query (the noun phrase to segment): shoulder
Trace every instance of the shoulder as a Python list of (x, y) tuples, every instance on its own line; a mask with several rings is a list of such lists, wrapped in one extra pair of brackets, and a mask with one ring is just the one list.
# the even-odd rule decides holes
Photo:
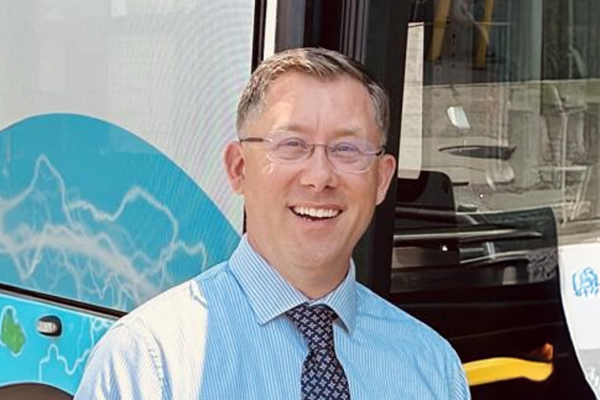
[(207, 304), (202, 288), (202, 283), (219, 278), (226, 268), (226, 263), (216, 266), (198, 276), (168, 290), (147, 302), (116, 322), (93, 350), (87, 365), (78, 394), (83, 398), (107, 399), (111, 398), (154, 399), (170, 398), (176, 391), (184, 390), (195, 393), (199, 386), (198, 378), (202, 375), (208, 316)]
[(460, 359), (448, 341), (430, 327), (358, 283), (357, 287), (358, 303), (358, 310), (357, 327), (360, 326), (362, 334), (367, 335), (370, 342), (385, 349), (388, 355), (402, 359), (402, 366), (411, 365), (414, 370), (423, 372), (423, 376), (436, 377), (429, 382), (438, 381), (437, 387), (450, 392), (449, 398), (456, 399), (470, 399), (469, 391)]
[(145, 303), (115, 323), (111, 330), (126, 329), (132, 332), (134, 337), (145, 340), (149, 347), (155, 346), (160, 349), (163, 356), (170, 358), (172, 352), (181, 351), (181, 346), (185, 347), (192, 338), (196, 341), (202, 341), (206, 335), (208, 312), (208, 303), (204, 291), (204, 285), (211, 284), (227, 278), (228, 263), (222, 263), (185, 282), (166, 291)]
[(373, 330), (389, 335), (394, 342), (399, 343), (404, 347), (411, 346), (425, 351), (429, 350), (430, 354), (443, 355), (447, 357), (456, 358), (456, 354), (446, 339), (426, 324), (381, 297), (359, 283), (357, 286), (359, 316), (363, 319), (362, 324), (371, 325)]
[(125, 326), (137, 331), (144, 329), (154, 332), (153, 337), (161, 334), (169, 335), (174, 331), (180, 330), (184, 325), (197, 325), (198, 320), (207, 312), (207, 303), (203, 287), (206, 282), (222, 279), (226, 275), (227, 263), (222, 263), (185, 282), (173, 287), (151, 299), (122, 318), (115, 324), (115, 328), (119, 326)]
[(144, 338), (138, 336), (126, 325), (114, 325), (93, 350), (91, 354), (79, 387), (75, 395), (75, 399), (96, 399), (105, 400), (119, 398), (161, 400), (166, 396), (167, 389), (162, 375), (162, 370), (153, 352), (149, 348)]
[(170, 289), (145, 303), (116, 322), (112, 329), (123, 328), (142, 334), (146, 331), (152, 332), (153, 338), (159, 338), (163, 336), (169, 336), (169, 331), (179, 330), (185, 325), (193, 319), (199, 319), (206, 310), (206, 303), (198, 279), (194, 278)]

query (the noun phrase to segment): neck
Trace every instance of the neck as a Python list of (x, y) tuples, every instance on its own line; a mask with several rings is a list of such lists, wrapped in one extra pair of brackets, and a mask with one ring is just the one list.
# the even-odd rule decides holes
[(336, 289), (345, 278), (348, 272), (348, 267), (339, 273), (327, 275), (320, 273), (313, 273), (301, 267), (297, 269), (280, 269), (273, 265), (273, 268), (279, 272), (289, 283), (311, 300), (322, 298)]
[(249, 237), (249, 242), (253, 249), (261, 255), (269, 264), (273, 268), (290, 284), (311, 300), (322, 298), (337, 288), (345, 278), (349, 270), (350, 262), (350, 256), (339, 259), (320, 259), (305, 254), (298, 263), (298, 257), (291, 256), (289, 252), (270, 252), (264, 251), (259, 244)]

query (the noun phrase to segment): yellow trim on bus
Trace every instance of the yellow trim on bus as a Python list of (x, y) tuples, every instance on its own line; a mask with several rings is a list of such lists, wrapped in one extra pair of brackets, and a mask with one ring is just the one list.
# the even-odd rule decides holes
[(470, 362), (463, 364), (469, 385), (476, 386), (496, 382), (522, 378), (540, 382), (545, 380), (553, 373), (553, 366), (551, 362), (542, 362), (530, 361), (516, 358), (500, 357)]

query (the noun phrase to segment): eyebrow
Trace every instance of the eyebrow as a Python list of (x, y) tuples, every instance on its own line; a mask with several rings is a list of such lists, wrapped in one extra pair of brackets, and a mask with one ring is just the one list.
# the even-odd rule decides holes
[[(367, 131), (359, 126), (351, 126), (336, 130), (335, 135), (337, 137), (351, 136), (364, 137), (368, 135)], [(284, 131), (297, 132), (302, 134), (306, 134), (309, 129), (301, 124), (292, 122), (290, 123), (285, 123), (280, 125), (276, 125), (272, 130), (272, 132)]]
[(351, 126), (347, 128), (346, 128), (336, 131), (337, 136), (351, 136), (366, 137), (368, 133), (366, 130), (358, 126)]
[(285, 131), (296, 132), (303, 133), (307, 131), (308, 129), (300, 124), (294, 123), (282, 123), (284, 124), (274, 126), (272, 130), (271, 129), (272, 132)]

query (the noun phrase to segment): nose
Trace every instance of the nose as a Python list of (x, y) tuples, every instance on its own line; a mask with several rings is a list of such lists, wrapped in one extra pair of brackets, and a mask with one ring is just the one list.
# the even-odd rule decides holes
[(315, 146), (311, 155), (303, 163), (300, 181), (302, 185), (309, 188), (314, 191), (318, 192), (330, 188), (336, 187), (338, 183), (338, 177), (334, 170), (332, 165), (329, 160), (326, 151), (326, 147), (318, 145)]

